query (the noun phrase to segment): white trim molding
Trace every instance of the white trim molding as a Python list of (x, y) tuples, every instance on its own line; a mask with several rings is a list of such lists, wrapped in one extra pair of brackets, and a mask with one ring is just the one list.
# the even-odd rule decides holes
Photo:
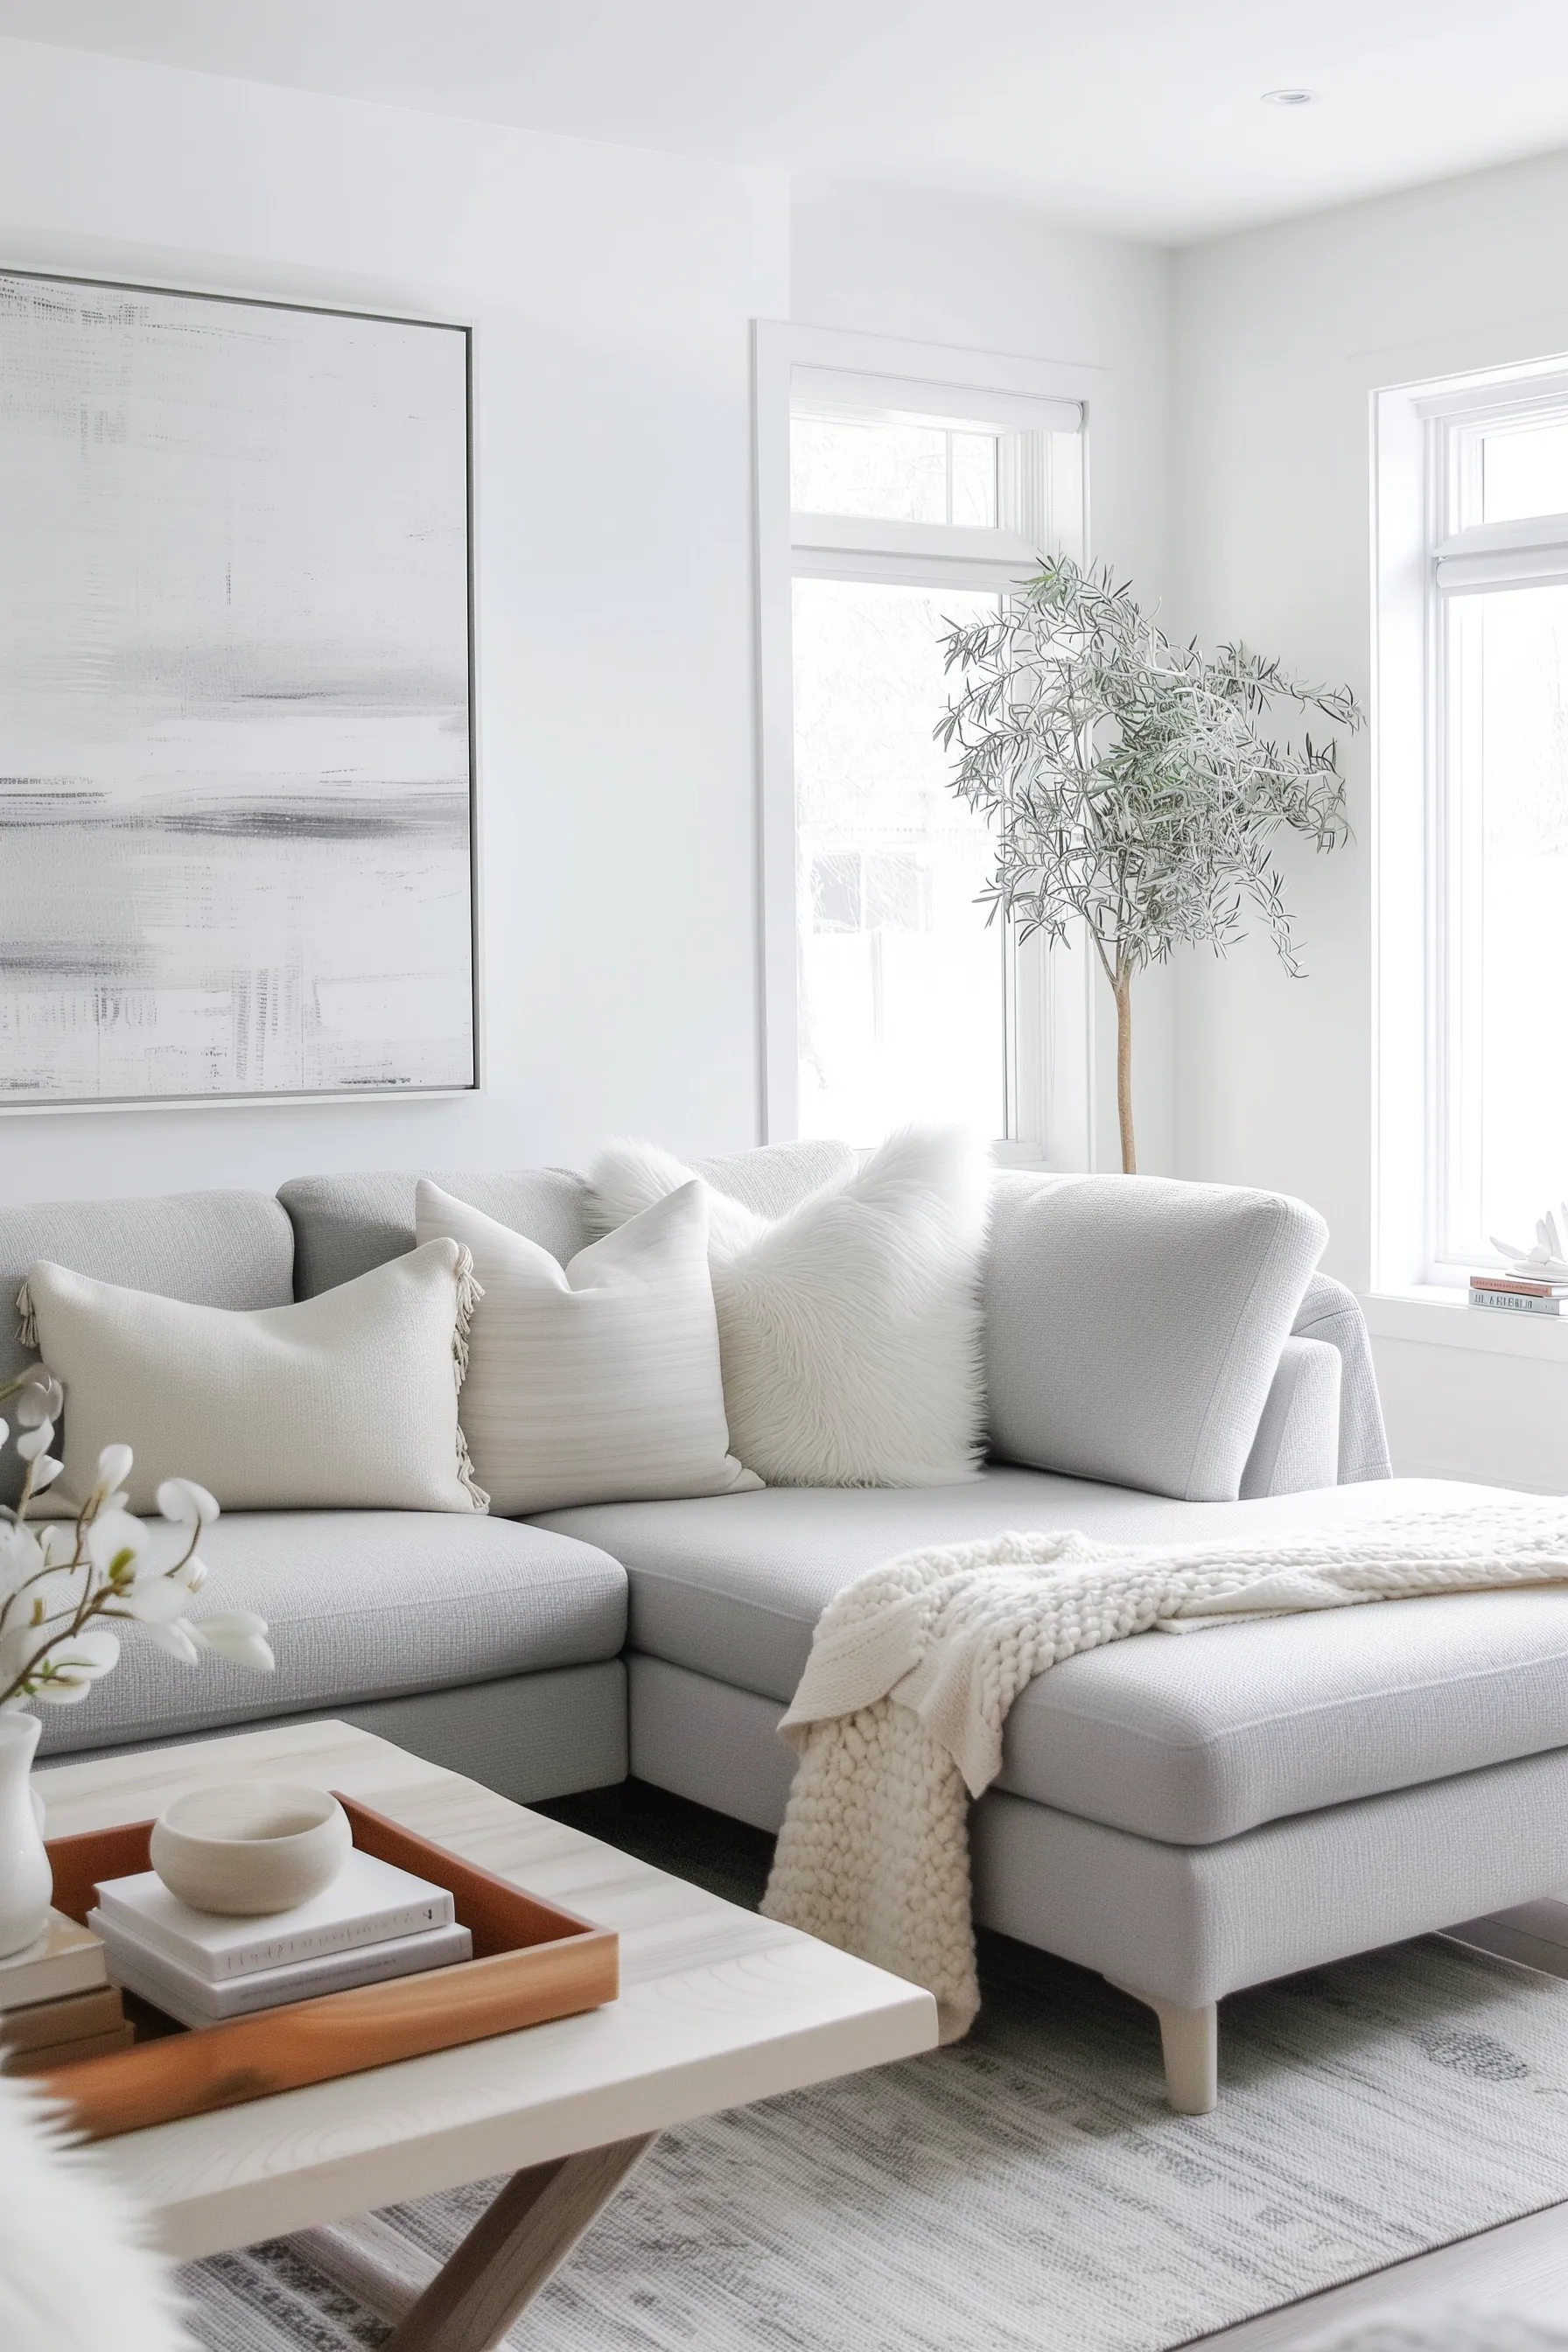
[[(763, 1131), (766, 1140), (792, 1139), (798, 1132), (799, 1103), (792, 583), (798, 576), (1007, 589), (1047, 545), (1086, 553), (1089, 509), (1088, 434), (1100, 370), (762, 320), (754, 323), (754, 366)], [(791, 512), (790, 425), (793, 402), (803, 397), (819, 413), (991, 427), (1014, 438), (1003, 441), (1003, 511), (996, 529), (865, 521)], [(1093, 1164), (1094, 997), (1088, 952), (1032, 947), (1016, 952), (1009, 984), (1009, 1135), (995, 1147), (1003, 1163), (1086, 1169)]]

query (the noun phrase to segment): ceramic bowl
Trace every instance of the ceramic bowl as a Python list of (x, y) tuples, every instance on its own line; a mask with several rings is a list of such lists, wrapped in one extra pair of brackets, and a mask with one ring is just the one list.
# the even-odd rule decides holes
[(283, 1781), (254, 1780), (216, 1783), (186, 1792), (172, 1801), (153, 1827), (151, 1839), (151, 1866), (174, 1895), (195, 1909), (227, 1915), (263, 1916), (291, 1909), (324, 1890), (338, 1875), (353, 1845), (349, 1822), (336, 1798), (318, 1789)]

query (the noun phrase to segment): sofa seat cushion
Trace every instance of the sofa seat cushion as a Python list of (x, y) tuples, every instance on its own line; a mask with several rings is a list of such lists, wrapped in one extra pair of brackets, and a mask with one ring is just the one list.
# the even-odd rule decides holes
[(213, 1610), (247, 1609), (268, 1619), (278, 1672), (261, 1676), (213, 1657), (184, 1665), (128, 1627), (119, 1666), (75, 1706), (45, 1711), (42, 1748), (50, 1752), (166, 1737), (228, 1723), (614, 1658), (625, 1642), (626, 1579), (618, 1562), (586, 1543), (517, 1522), (435, 1513), (324, 1511), (226, 1515), (205, 1532), (201, 1549), (212, 1572), (202, 1601)]
[[(1150, 1633), (1066, 1662), (1032, 1684), (1011, 1711), (1002, 1787), (1067, 1811), (1169, 1843), (1212, 1843), (1264, 1822), (1568, 1744), (1568, 1591), (1427, 1597), (1174, 1636)], [(1101, 1539), (1162, 1543), (1361, 1523), (1400, 1511), (1483, 1500), (1489, 1489), (1406, 1479), (1231, 1504), (1192, 1505), (1016, 1469), (994, 1468), (979, 1486), (910, 1493), (770, 1489), (757, 1496), (567, 1511), (547, 1521), (614, 1552), (630, 1572), (632, 1647), (782, 1702), (794, 1692), (819, 1611), (845, 1582), (907, 1549), (1016, 1529), (1077, 1527)]]

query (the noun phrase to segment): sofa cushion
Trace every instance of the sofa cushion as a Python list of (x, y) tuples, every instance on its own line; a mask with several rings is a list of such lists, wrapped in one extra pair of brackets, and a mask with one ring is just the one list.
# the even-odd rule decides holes
[(1328, 1234), (1322, 1219), (1299, 1201), (1243, 1188), (1110, 1176), (1046, 1179), (1004, 1174), (996, 1180), (985, 1282), (986, 1372), (993, 1451), (1005, 1460), (1199, 1502), (1235, 1499), (1283, 1346)]
[[(283, 1183), (278, 1196), (294, 1234), (295, 1295), (301, 1299), (339, 1285), (416, 1246), (416, 1171), (300, 1177)], [(503, 1172), (432, 1173), (440, 1189), (546, 1249), (563, 1265), (597, 1236), (585, 1220), (586, 1180), (574, 1171), (551, 1167)], [(764, 1214), (778, 1215), (821, 1183), (854, 1169), (858, 1157), (849, 1147), (831, 1142), (773, 1146), (696, 1163), (696, 1173)]]
[[(72, 1201), (0, 1208), (0, 1380), (8, 1379), (31, 1360), (36, 1350), (23, 1346), (12, 1301), (33, 1264), (45, 1258), (83, 1275), (195, 1304), (242, 1310), (285, 1305), (292, 1298), (293, 1234), (287, 1216), (272, 1195), (237, 1190), (101, 1201)], [(14, 1502), (21, 1484), (22, 1466), (12, 1450), (0, 1456), (0, 1501)]]
[[(1263, 1822), (1568, 1744), (1568, 1592), (1426, 1597), (1173, 1636), (1150, 1633), (1066, 1662), (1033, 1683), (1014, 1706), (1007, 1727), (1003, 1788), (1117, 1827), (1173, 1843), (1211, 1843)], [(1483, 1500), (1490, 1489), (1405, 1479), (1230, 1504), (1194, 1506), (1016, 1469), (996, 1468), (979, 1486), (918, 1492), (790, 1490), (682, 1503), (606, 1507), (552, 1515), (546, 1524), (602, 1546), (630, 1572), (632, 1648), (784, 1703), (794, 1692), (821, 1608), (849, 1580), (905, 1550), (1019, 1528), (1079, 1528), (1100, 1539), (1165, 1543), (1362, 1523), (1398, 1511)]]
[(278, 1672), (262, 1676), (211, 1657), (184, 1665), (128, 1626), (120, 1665), (75, 1706), (47, 1711), (42, 1745), (47, 1752), (149, 1740), (220, 1725), (613, 1658), (625, 1642), (626, 1580), (619, 1563), (587, 1544), (513, 1521), (441, 1514), (331, 1511), (226, 1515), (205, 1533), (201, 1550), (212, 1571), (198, 1608), (254, 1610), (268, 1620)]
[(472, 1479), (458, 1418), (460, 1368), (474, 1292), (468, 1254), (458, 1241), (444, 1237), (313, 1300), (240, 1312), (190, 1304), (100, 1281), (40, 1260), (30, 1271), (26, 1291), (44, 1360), (63, 1382), (68, 1404), (58, 1502), (80, 1506), (92, 1491), (102, 1448), (122, 1444), (134, 1456), (124, 1482), (132, 1511), (151, 1512), (162, 1480), (185, 1476), (211, 1491), (225, 1510), (357, 1507), (470, 1513), (485, 1509), (487, 1498)]

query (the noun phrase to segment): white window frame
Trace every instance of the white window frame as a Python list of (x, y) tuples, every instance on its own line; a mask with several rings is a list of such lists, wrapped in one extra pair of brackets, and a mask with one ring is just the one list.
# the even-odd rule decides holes
[[(767, 1141), (795, 1139), (799, 1134), (799, 1047), (792, 591), (796, 577), (879, 579), (908, 585), (1007, 587), (1023, 576), (1045, 545), (1087, 554), (1089, 502), (1088, 411), (1095, 371), (773, 321), (754, 326), (755, 459), (757, 530), (763, 1132)], [(906, 419), (1046, 436), (1037, 445), (1004, 443), (1004, 464), (1020, 466), (1030, 478), (1004, 479), (1002, 506), (1026, 518), (1026, 530), (893, 522), (791, 512), (790, 427), (793, 402), (802, 394), (813, 406), (889, 421)], [(1086, 1169), (1093, 1165), (1094, 992), (1087, 945), (1052, 949), (1034, 940), (1005, 959), (1008, 1136), (995, 1140), (996, 1157), (1005, 1163)]]
[(1568, 412), (1568, 360), (1393, 388), (1375, 395), (1373, 421), (1374, 759), (1374, 916), (1373, 1289), (1385, 1295), (1458, 1298), (1477, 1260), (1444, 1255), (1457, 1113), (1453, 1100), (1464, 1015), (1459, 894), (1465, 868), (1451, 847), (1464, 819), (1449, 769), (1448, 748), (1454, 683), (1449, 670), (1446, 606), (1453, 597), (1502, 588), (1568, 582), (1568, 514), (1489, 524), (1468, 519), (1479, 500), (1479, 450), (1488, 428)]

